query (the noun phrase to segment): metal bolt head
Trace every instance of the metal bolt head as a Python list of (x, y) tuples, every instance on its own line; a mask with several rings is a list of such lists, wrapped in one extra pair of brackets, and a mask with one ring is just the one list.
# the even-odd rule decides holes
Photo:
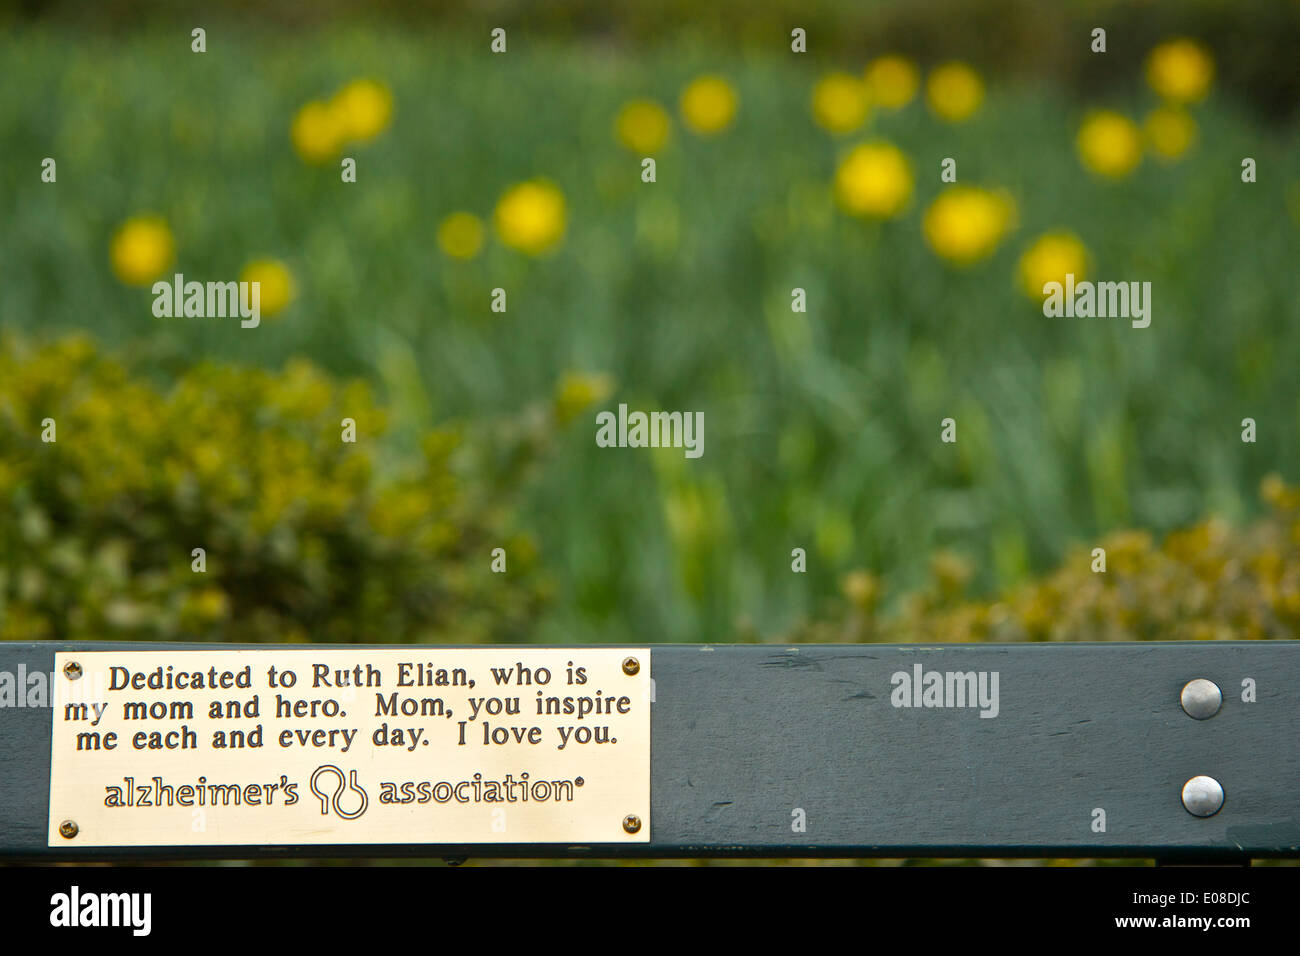
[(630, 676), (636, 675), (639, 671), (639, 663), (636, 658), (629, 657), (624, 660), (622, 664), (622, 668), (624, 673)]
[(628, 815), (623, 820), (622, 824), (624, 831), (630, 834), (636, 834), (641, 828), (641, 819), (635, 815)]
[(1219, 782), (1210, 776), (1198, 775), (1187, 781), (1182, 790), (1182, 802), (1187, 811), (1197, 817), (1209, 817), (1218, 812), (1224, 803), (1224, 791)]
[(79, 827), (77, 823), (71, 820), (63, 820), (59, 826), (59, 834), (66, 839), (72, 839), (79, 833)]
[(69, 661), (63, 666), (63, 671), (68, 679), (73, 680), (77, 680), (82, 676), (83, 672), (81, 665), (75, 661)]
[(1210, 680), (1199, 678), (1189, 682), (1183, 687), (1180, 698), (1182, 709), (1191, 717), (1198, 720), (1204, 720), (1214, 716), (1220, 709), (1222, 702), (1222, 695), (1219, 687)]

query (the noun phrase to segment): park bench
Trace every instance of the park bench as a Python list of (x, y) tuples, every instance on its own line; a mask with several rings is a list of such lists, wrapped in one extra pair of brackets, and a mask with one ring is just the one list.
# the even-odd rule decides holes
[[(1300, 856), (1300, 645), (1294, 642), (894, 645), (653, 645), (638, 647), (238, 645), (232, 644), (0, 643), (0, 858), (46, 860), (299, 857), (1072, 857), (1239, 863), (1255, 858)], [(119, 807), (103, 810), (105, 784), (115, 779), (170, 808), (157, 820), (119, 791)], [(212, 689), (149, 688), (149, 673), (217, 673)], [(224, 798), (203, 809), (172, 806), (178, 792), (206, 785)], [(186, 755), (152, 739), (185, 727), (204, 752)], [(226, 726), (259, 736), (258, 752), (219, 730)], [(480, 802), (494, 776), (498, 806)], [(463, 756), (483, 772), (455, 774)], [(457, 813), (474, 826), (435, 823)], [(300, 804), (284, 808), (290, 788)]]

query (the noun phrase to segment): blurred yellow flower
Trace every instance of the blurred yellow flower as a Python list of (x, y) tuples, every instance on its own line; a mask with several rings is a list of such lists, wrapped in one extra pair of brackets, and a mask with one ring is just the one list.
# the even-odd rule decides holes
[(982, 103), (984, 92), (983, 82), (977, 73), (966, 64), (954, 61), (940, 66), (931, 72), (927, 82), (927, 102), (931, 110), (942, 119), (955, 123), (964, 121), (976, 112)]
[(374, 528), (384, 535), (396, 537), (408, 532), (410, 528), (417, 527), (433, 509), (433, 495), (430, 489), (417, 486), (393, 486), (370, 504), (369, 519)]
[(1196, 41), (1188, 38), (1176, 38), (1160, 44), (1151, 51), (1146, 62), (1146, 77), (1151, 88), (1165, 100), (1178, 104), (1197, 103), (1207, 95), (1214, 73), (1214, 61), (1206, 48)]
[(239, 277), (241, 282), (259, 282), (259, 305), (261, 317), (270, 318), (281, 312), (292, 300), (295, 294), (294, 284), (290, 272), (281, 261), (268, 259), (252, 261), (245, 266)]
[(866, 570), (856, 569), (843, 575), (840, 582), (841, 592), (854, 607), (868, 611), (872, 610), (877, 603), (882, 591), (880, 579)]
[(823, 77), (814, 88), (812, 96), (812, 115), (818, 125), (835, 134), (845, 134), (859, 127), (866, 118), (869, 106), (866, 84), (855, 76), (845, 72), (834, 72)]
[(459, 211), (452, 213), (443, 219), (437, 230), (437, 240), (444, 253), (453, 258), (467, 260), (476, 256), (482, 248), (485, 234), (484, 226), (480, 218), (468, 212)]
[(834, 186), (837, 200), (846, 211), (854, 215), (881, 219), (890, 218), (901, 212), (910, 197), (913, 186), (913, 174), (907, 158), (898, 148), (887, 142), (875, 142), (858, 145), (847, 154), (836, 171)]
[(1066, 274), (1072, 274), (1077, 282), (1085, 278), (1087, 271), (1087, 253), (1083, 244), (1074, 234), (1064, 231), (1042, 234), (1023, 254), (1019, 262), (1019, 274), (1023, 290), (1032, 300), (1041, 301), (1044, 295), (1043, 287), (1049, 282), (1064, 283)]
[(614, 380), (607, 374), (597, 374), (574, 372), (569, 372), (562, 377), (556, 388), (555, 403), (555, 413), (560, 424), (566, 424), (591, 405), (608, 397), (614, 391)]
[(346, 133), (341, 123), (339, 114), (326, 103), (318, 101), (311, 101), (304, 105), (295, 116), (292, 122), (290, 132), (292, 143), (300, 158), (309, 163), (318, 164), (324, 163), (336, 155), (343, 143)]
[(914, 97), (919, 86), (919, 70), (911, 61), (899, 55), (884, 55), (869, 64), (864, 74), (869, 96), (876, 105), (891, 109), (898, 109), (910, 102)]
[(110, 259), (113, 271), (122, 282), (130, 285), (143, 286), (157, 279), (170, 265), (174, 258), (174, 244), (171, 232), (165, 221), (158, 217), (143, 216), (129, 219), (115, 233), (110, 244)]
[(334, 112), (338, 129), (344, 139), (362, 142), (370, 141), (387, 127), (391, 119), (393, 108), (393, 97), (388, 87), (377, 81), (369, 79), (359, 79), (349, 83), (335, 96), (330, 106)]
[(732, 86), (724, 79), (715, 75), (703, 75), (692, 81), (681, 94), (679, 105), (685, 124), (697, 134), (706, 135), (719, 133), (731, 124), (738, 107), (738, 97)]
[(187, 614), (206, 622), (221, 619), (227, 617), (229, 613), (229, 601), (227, 595), (219, 588), (209, 587), (188, 594), (186, 598), (186, 605), (185, 610)]
[(1260, 493), (1263, 500), (1273, 508), (1282, 511), (1289, 511), (1300, 510), (1300, 488), (1287, 486), (1279, 474), (1271, 472), (1262, 479), (1260, 487)]
[(494, 222), (497, 233), (505, 244), (531, 255), (537, 255), (553, 247), (563, 236), (566, 226), (566, 208), (564, 196), (556, 186), (545, 180), (538, 179), (513, 186), (502, 195), (495, 209)]
[(922, 225), (926, 241), (938, 255), (954, 264), (968, 265), (990, 255), (1008, 229), (1014, 217), (1015, 205), (1008, 195), (970, 186), (952, 186), (940, 194), (925, 212)]
[(1176, 107), (1164, 106), (1151, 111), (1146, 117), (1144, 123), (1145, 138), (1158, 157), (1167, 160), (1175, 160), (1182, 156), (1195, 140), (1197, 131), (1195, 121), (1186, 111)]
[(628, 149), (643, 156), (654, 154), (663, 148), (669, 138), (671, 123), (668, 113), (656, 102), (644, 99), (629, 101), (620, 110), (615, 119), (615, 135), (617, 140)]
[(1104, 110), (1094, 112), (1088, 115), (1081, 126), (1076, 141), (1079, 156), (1085, 167), (1097, 174), (1111, 178), (1122, 178), (1130, 174), (1141, 160), (1141, 140), (1138, 128), (1130, 119), (1116, 112)]
[(933, 554), (930, 563), (931, 575), (942, 597), (949, 599), (959, 596), (973, 576), (974, 568), (969, 560), (953, 551), (942, 549)]

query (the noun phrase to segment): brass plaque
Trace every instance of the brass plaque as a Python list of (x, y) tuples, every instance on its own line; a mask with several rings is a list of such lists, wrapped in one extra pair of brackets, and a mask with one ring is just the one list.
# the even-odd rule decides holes
[(405, 648), (106, 651), (57, 653), (55, 679), (60, 685), (53, 721), (48, 841), (54, 846), (197, 846), (226, 845), (642, 843), (650, 839), (650, 650), (646, 648)]

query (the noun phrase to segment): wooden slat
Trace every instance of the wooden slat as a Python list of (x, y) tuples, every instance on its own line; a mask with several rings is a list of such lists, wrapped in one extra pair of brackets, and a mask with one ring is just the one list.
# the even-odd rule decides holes
[[(1232, 858), (1300, 855), (1300, 646), (1295, 642), (1195, 643), (1015, 645), (652, 646), (656, 699), (652, 709), (650, 843), (636, 846), (403, 845), (387, 846), (90, 849), (46, 846), (51, 736), (50, 708), (0, 708), (0, 857), (46, 859), (131, 859), (187, 857), (402, 856), (964, 856)], [(997, 716), (981, 717), (979, 708), (898, 707), (891, 678), (918, 665), (925, 671), (998, 674)], [(0, 671), (51, 672), (55, 651), (194, 648), (192, 644), (0, 643)], [(1211, 818), (1195, 818), (1181, 806), (1181, 786), (1198, 773), (1220, 780), (1227, 795), (1223, 809)], [(1223, 709), (1210, 720), (1193, 720), (1180, 709), (1179, 690), (1197, 677), (1214, 680), (1224, 692)], [(1105, 810), (1106, 832), (1094, 831), (1095, 809)], [(1255, 682), (1255, 702), (1242, 701), (1244, 681)], [(800, 810), (807, 829), (796, 830)]]

